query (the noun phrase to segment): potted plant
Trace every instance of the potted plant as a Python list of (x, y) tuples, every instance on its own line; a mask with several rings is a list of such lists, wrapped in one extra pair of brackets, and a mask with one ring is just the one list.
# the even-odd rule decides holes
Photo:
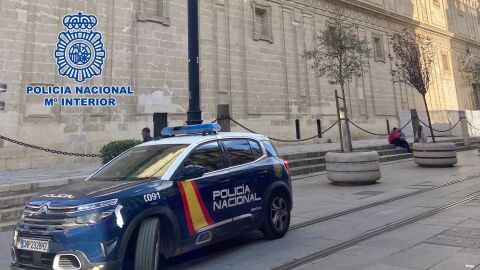
[[(328, 21), (327, 26), (324, 30), (318, 30), (311, 49), (305, 51), (304, 57), (311, 62), (311, 66), (315, 69), (317, 77), (327, 76), (329, 84), (340, 86), (343, 104), (344, 120), (345, 146), (342, 145), (342, 153), (330, 152), (326, 154), (327, 174), (328, 179), (335, 184), (361, 184), (374, 183), (381, 178), (378, 153), (374, 151), (368, 152), (353, 152), (351, 141), (349, 126), (349, 122), (345, 90), (346, 85), (354, 79), (362, 76), (364, 72), (363, 67), (368, 64), (368, 60), (371, 55), (371, 50), (368, 46), (367, 41), (360, 39), (358, 33), (358, 26), (350, 21), (344, 14), (342, 10), (337, 9)], [(340, 121), (339, 123), (341, 136), (342, 130)]]
[(429, 109), (426, 97), (430, 87), (434, 58), (436, 51), (432, 39), (427, 35), (411, 31), (405, 30), (394, 34), (392, 38), (392, 45), (394, 56), (389, 56), (397, 69), (392, 71), (392, 76), (394, 83), (403, 83), (417, 90), (422, 96), (428, 119), (428, 125), (433, 143), (415, 143), (413, 149), (414, 161), (420, 166), (436, 166), (440, 167), (447, 166), (454, 166), (457, 162), (455, 143), (437, 143), (433, 131)]

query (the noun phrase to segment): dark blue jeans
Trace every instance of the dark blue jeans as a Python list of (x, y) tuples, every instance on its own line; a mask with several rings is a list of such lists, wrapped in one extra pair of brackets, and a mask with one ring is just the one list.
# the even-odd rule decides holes
[(398, 139), (394, 139), (396, 140), (393, 140), (391, 144), (392, 144), (398, 147), (406, 148), (409, 153), (411, 153), (412, 152), (408, 143), (406, 140)]

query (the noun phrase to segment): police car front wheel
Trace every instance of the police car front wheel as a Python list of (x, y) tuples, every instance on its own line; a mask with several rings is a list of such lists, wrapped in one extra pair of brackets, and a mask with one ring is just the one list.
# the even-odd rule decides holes
[(155, 217), (151, 217), (143, 221), (140, 226), (139, 230), (136, 244), (135, 257), (135, 270), (155, 270), (159, 269), (159, 265), (161, 260), (160, 247), (160, 235), (161, 237), (160, 228), (161, 224), (160, 219)]
[(282, 191), (278, 190), (272, 193), (269, 199), (266, 215), (265, 223), (262, 230), (267, 239), (276, 239), (280, 238), (284, 236), (288, 230), (290, 222), (290, 209), (288, 197), (286, 193)]

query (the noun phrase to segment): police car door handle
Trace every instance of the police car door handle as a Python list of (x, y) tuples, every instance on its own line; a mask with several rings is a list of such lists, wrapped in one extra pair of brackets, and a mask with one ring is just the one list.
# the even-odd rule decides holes
[(228, 178), (222, 178), (222, 180), (221, 178), (219, 182), (221, 183), (225, 183), (230, 181), (230, 179)]
[(265, 177), (267, 175), (268, 171), (266, 170), (260, 172), (257, 174), (261, 177)]

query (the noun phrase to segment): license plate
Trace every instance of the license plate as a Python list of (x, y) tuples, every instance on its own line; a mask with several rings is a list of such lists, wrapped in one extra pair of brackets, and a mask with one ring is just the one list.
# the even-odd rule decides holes
[(17, 244), (17, 248), (19, 249), (33, 251), (46, 252), (44, 253), (48, 252), (48, 248), (49, 242), (47, 241), (30, 239), (20, 238)]

